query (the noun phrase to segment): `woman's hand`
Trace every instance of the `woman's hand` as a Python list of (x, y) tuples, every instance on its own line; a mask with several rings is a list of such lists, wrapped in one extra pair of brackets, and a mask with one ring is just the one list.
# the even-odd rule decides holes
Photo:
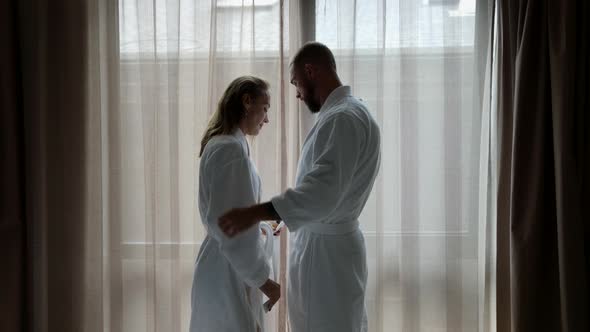
[[(273, 230), (273, 235), (276, 237), (280, 236), (281, 230), (282, 227), (279, 227), (280, 224), (276, 222), (272, 221), (267, 221), (264, 223), (268, 223), (271, 227)], [(267, 231), (263, 228), (261, 226), (261, 231), (262, 235), (267, 235)]]
[(270, 279), (266, 279), (268, 280), (260, 287), (260, 289), (269, 299), (264, 305), (265, 310), (268, 312), (271, 310), (274, 305), (280, 298), (280, 285), (274, 281)]

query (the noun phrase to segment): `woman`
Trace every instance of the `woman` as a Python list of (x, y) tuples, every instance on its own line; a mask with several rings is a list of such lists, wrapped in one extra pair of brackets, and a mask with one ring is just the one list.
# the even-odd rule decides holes
[(260, 201), (260, 180), (254, 165), (249, 157), (249, 149), (245, 135), (257, 135), (265, 123), (269, 122), (267, 115), (269, 104), (268, 84), (264, 80), (250, 76), (244, 76), (236, 79), (230, 84), (224, 93), (202, 139), (200, 152), (199, 197), (199, 208), (201, 219), (208, 233), (198, 253), (194, 274), (191, 298), (192, 307), (190, 327), (190, 332), (232, 331), (263, 331), (263, 322), (262, 293), (268, 296), (271, 305), (277, 302), (280, 295), (279, 284), (269, 279), (270, 267), (261, 243), (261, 233), (258, 227), (253, 227), (242, 235), (230, 239), (221, 232), (217, 222), (220, 215), (231, 208), (250, 206)]

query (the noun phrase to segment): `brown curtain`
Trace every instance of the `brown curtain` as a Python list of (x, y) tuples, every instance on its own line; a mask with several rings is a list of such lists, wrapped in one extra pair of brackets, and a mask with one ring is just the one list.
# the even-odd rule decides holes
[(0, 331), (83, 331), (81, 323), (90, 302), (84, 295), (87, 279), (83, 272), (89, 246), (84, 240), (86, 213), (85, 166), (86, 76), (86, 7), (84, 1), (66, 1), (20, 0), (2, 2), (0, 9), (0, 36), (3, 49), (1, 53), (2, 111), (2, 218), (0, 222), (0, 239), (2, 255), (0, 310), (2, 314)]
[(590, 248), (588, 232), (590, 218), (589, 201), (590, 149), (588, 127), (590, 120), (590, 77), (589, 28), (587, 18), (590, 14), (588, 1), (567, 1), (511, 0), (498, 2), (499, 65), (498, 70), (498, 103), (501, 156), (498, 198), (498, 331), (588, 331), (589, 325), (588, 319), (590, 296), (588, 284)]
[(1, 172), (0, 207), (0, 265), (2, 269), (0, 276), (0, 311), (2, 315), (0, 326), (0, 331), (20, 331), (24, 329), (26, 320), (26, 292), (25, 285), (26, 267), (25, 263), (26, 252), (26, 230), (24, 202), (24, 175), (22, 169), (24, 161), (22, 148), (24, 141), (22, 123), (22, 96), (19, 90), (21, 79), (18, 68), (20, 52), (15, 16), (16, 10), (15, 2), (2, 1), (0, 5), (0, 43), (4, 49), (0, 54), (0, 107), (1, 111), (0, 132), (0, 168)]

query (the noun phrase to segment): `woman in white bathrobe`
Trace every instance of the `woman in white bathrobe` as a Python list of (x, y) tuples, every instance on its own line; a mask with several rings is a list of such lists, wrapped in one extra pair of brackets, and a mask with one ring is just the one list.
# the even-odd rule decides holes
[(200, 216), (207, 233), (196, 260), (191, 297), (192, 308), (190, 326), (190, 332), (246, 332), (263, 330), (263, 317), (262, 294), (268, 295), (270, 306), (278, 301), (280, 294), (279, 285), (269, 278), (270, 266), (264, 252), (261, 233), (258, 227), (253, 227), (248, 231), (234, 238), (229, 238), (220, 231), (217, 221), (219, 216), (229, 208), (250, 206), (260, 201), (260, 180), (255, 167), (249, 156), (249, 149), (245, 135), (257, 135), (268, 120), (267, 114), (269, 106), (268, 83), (258, 78), (247, 75), (236, 79), (229, 85), (220, 101), (216, 112), (210, 122), (201, 142), (199, 181), (199, 206)]

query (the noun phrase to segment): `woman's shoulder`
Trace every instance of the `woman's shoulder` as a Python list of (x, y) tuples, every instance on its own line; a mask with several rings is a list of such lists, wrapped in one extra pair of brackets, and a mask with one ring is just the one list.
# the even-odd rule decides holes
[(211, 138), (205, 147), (201, 158), (209, 163), (217, 164), (221, 166), (230, 162), (247, 158), (247, 154), (238, 140), (233, 135), (219, 135)]

